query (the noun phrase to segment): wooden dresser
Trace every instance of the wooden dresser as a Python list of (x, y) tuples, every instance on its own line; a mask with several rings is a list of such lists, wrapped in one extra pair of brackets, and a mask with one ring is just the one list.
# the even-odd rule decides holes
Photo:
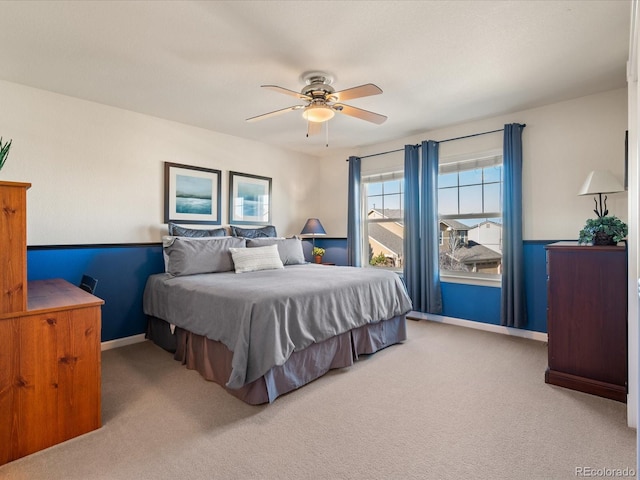
[(580, 246), (575, 242), (558, 242), (546, 246), (547, 256), (547, 275), (548, 367), (545, 374), (545, 382), (552, 384), (624, 402), (627, 396), (627, 252), (624, 246)]
[(0, 182), (0, 325), (0, 465), (101, 427), (101, 365), (100, 342), (102, 300), (61, 279), (26, 282), (26, 190), (31, 185), (11, 182)]

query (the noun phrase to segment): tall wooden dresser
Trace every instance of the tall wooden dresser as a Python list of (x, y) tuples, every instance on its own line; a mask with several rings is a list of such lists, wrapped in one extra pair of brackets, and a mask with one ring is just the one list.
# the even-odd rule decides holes
[(627, 394), (627, 252), (624, 246), (581, 246), (574, 242), (558, 242), (546, 246), (547, 256), (547, 279), (548, 367), (545, 374), (545, 382), (552, 384), (625, 402)]
[(31, 184), (0, 181), (0, 465), (101, 427), (101, 359), (100, 354), (101, 310), (102, 300), (61, 279), (44, 280), (26, 283), (26, 191)]

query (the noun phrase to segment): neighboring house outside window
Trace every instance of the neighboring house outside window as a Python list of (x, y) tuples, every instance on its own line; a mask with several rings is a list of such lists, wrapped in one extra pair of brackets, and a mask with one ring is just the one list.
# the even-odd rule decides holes
[(489, 278), (501, 275), (502, 253), (502, 154), (493, 154), (447, 163), (441, 163), (438, 184), (439, 193), (438, 200), (441, 238), (440, 247), (440, 267), (442, 276), (473, 276), (482, 273)]
[(363, 251), (366, 256), (364, 263), (374, 267), (401, 270), (403, 266), (404, 212), (404, 181), (403, 172), (390, 172), (362, 177), (366, 204), (365, 233), (363, 236), (365, 240), (365, 247)]

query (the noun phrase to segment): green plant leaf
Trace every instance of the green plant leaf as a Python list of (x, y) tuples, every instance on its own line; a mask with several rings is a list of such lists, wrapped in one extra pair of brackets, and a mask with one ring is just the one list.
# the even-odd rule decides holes
[(593, 244), (597, 232), (602, 232), (612, 237), (616, 243), (625, 239), (628, 233), (628, 229), (627, 225), (615, 216), (605, 216), (592, 219), (588, 219), (584, 227), (579, 234), (579, 244)]
[(2, 142), (2, 137), (0, 137), (0, 171), (4, 165), (8, 155), (12, 142), (12, 140), (10, 140), (3, 145)]

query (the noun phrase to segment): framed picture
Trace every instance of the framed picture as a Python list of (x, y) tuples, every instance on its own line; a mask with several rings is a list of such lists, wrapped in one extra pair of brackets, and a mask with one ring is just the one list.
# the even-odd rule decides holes
[(221, 171), (217, 170), (165, 162), (165, 223), (172, 221), (185, 224), (221, 224)]
[(270, 178), (230, 171), (229, 174), (229, 224), (249, 224), (254, 225), (267, 224), (271, 224), (271, 201), (272, 179)]

